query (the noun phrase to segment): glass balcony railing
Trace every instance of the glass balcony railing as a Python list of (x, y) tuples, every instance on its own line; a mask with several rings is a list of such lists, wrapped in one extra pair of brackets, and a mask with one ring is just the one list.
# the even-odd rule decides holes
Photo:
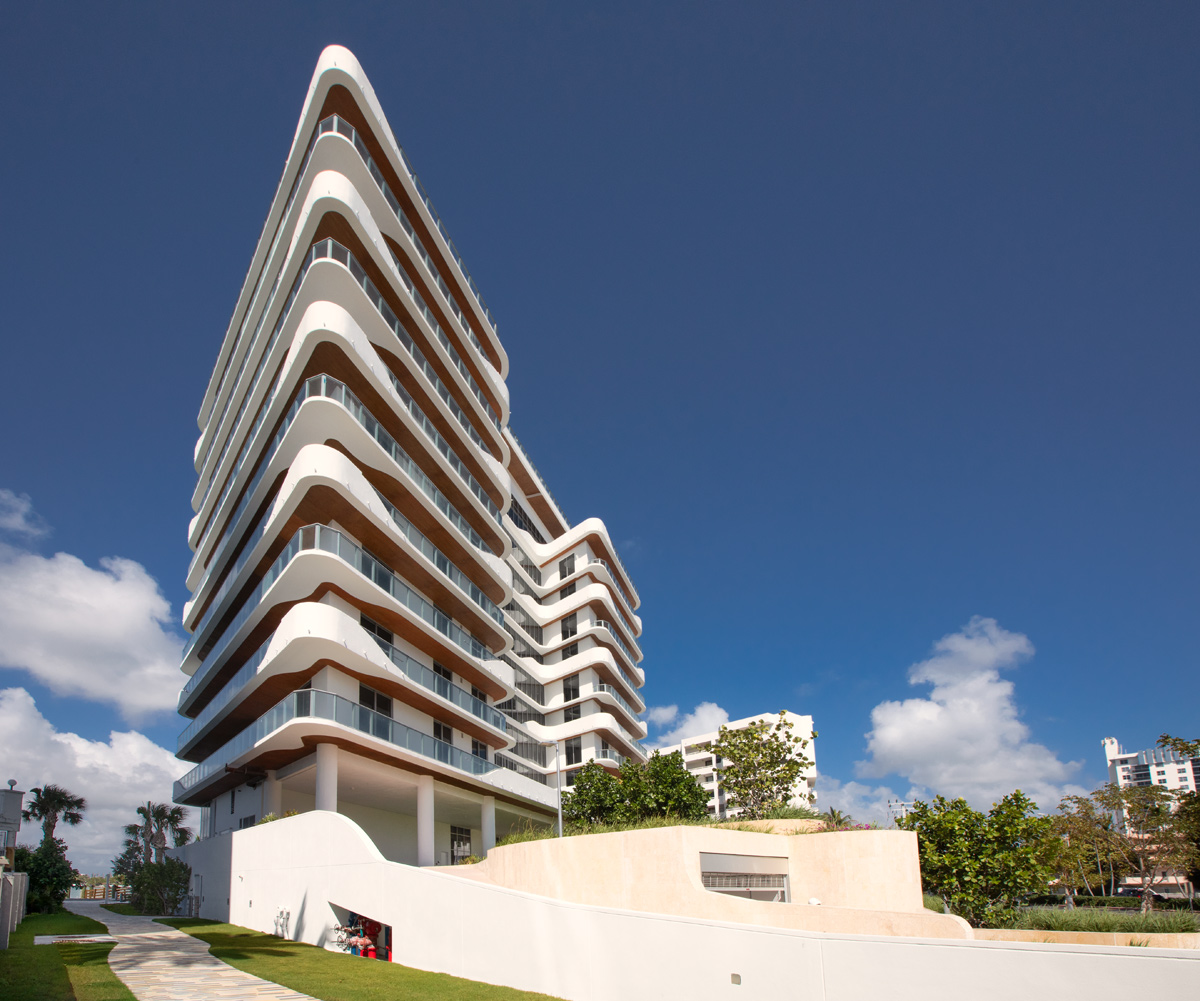
[[(284, 231), (283, 224), (299, 191), (299, 186), (316, 142), (321, 136), (332, 131), (350, 140), (367, 164), (368, 170), (384, 192), (385, 198), (393, 208), (425, 264), (429, 268), (452, 313), (477, 349), (486, 358), (486, 353), (472, 329), (465, 315), (438, 274), (432, 260), (412, 230), (411, 224), (403, 214), (367, 152), (364, 144), (353, 128), (335, 115), (319, 123), (311, 138), (303, 160), (294, 180), (287, 202), (277, 224), (272, 244), (264, 260), (264, 265), (274, 255)], [(254, 303), (266, 272), (262, 270), (252, 292), (232, 350), (224, 368), (214, 398), (213, 407), (225, 388), (231, 361), (237, 354), (250, 318), (254, 313)], [(472, 391), (488, 411), (490, 420), (499, 427), (498, 418), (471, 377), (468, 370), (438, 325), (435, 331), (457, 367), (467, 379)], [(258, 335), (269, 313), (281, 280), (286, 261), (280, 263), (271, 289), (267, 296), (257, 324), (249, 340), (251, 346), (257, 341)], [(213, 436), (206, 446), (201, 469), (207, 462), (216, 441), (216, 431), (224, 420), (235, 394), (231, 391), (226, 398), (221, 414), (216, 422)], [(269, 355), (282, 324), (303, 274), (293, 284), (292, 293), (277, 322), (270, 346), (263, 354), (258, 369)], [(495, 325), (480, 298), (456, 251), (455, 256), (467, 280), (468, 285), (495, 330)], [(241, 362), (230, 386), (236, 386), (240, 380), (252, 351), (246, 350), (241, 356)], [(235, 429), (252, 393), (244, 394), (237, 417), (231, 427)], [(231, 443), (232, 434), (226, 440), (221, 456), (214, 468), (214, 473), (219, 468)], [(431, 314), (423, 300), (419, 304), (423, 314), (429, 319)], [(250, 387), (257, 385), (260, 372), (256, 371)], [(418, 190), (422, 190), (414, 174), (410, 173)], [(209, 425), (212, 412), (210, 408), (205, 424)], [(211, 479), (205, 490), (205, 497), (211, 487)], [(427, 203), (432, 215), (438, 219), (431, 206)], [(447, 238), (448, 245), (453, 249), (453, 243)]]
[(495, 752), (495, 762), (499, 767), (513, 771), (546, 786), (547, 782), (546, 775), (527, 765), (501, 752)]
[(567, 518), (563, 507), (551, 491), (545, 478), (540, 472), (533, 461), (529, 452), (517, 436), (510, 423), (508, 429), (509, 433), (524, 456), (534, 474), (543, 488), (545, 494), (565, 524), (570, 526), (571, 522)]
[[(413, 224), (404, 211), (355, 128), (336, 114), (322, 121), (317, 128), (320, 134), (334, 133), (350, 141), (359, 155), (390, 208), (397, 218), (448, 307), (480, 354), (487, 356), (437, 268), (436, 264), (417, 236)], [(398, 261), (397, 265), (409, 286), (407, 292), (416, 299), (419, 310), (433, 329), (438, 339), (497, 429), (501, 427), (498, 415), (445, 333), (436, 317), (413, 286), (412, 281)]]
[[(220, 691), (188, 725), (181, 733), (177, 741), (177, 752), (182, 751), (194, 737), (200, 733), (233, 698), (255, 674), (265, 657), (267, 649), (275, 634), (271, 634), (260, 646), (232, 678), (227, 681)], [(187, 693), (186, 689), (180, 695), (181, 708)]]
[(214, 775), (224, 772), (226, 765), (292, 720), (306, 718), (328, 720), (368, 734), (379, 739), (475, 776), (483, 775), (498, 768), (496, 762), (470, 754), (342, 697), (323, 691), (306, 690), (290, 693), (270, 710), (177, 781), (173, 796), (177, 800)]
[(392, 504), (376, 490), (377, 497), (383, 505), (403, 536), (445, 575), (458, 589), (462, 591), (492, 619), (500, 626), (504, 627), (504, 617), (502, 612), (471, 579), (456, 566)]
[[(317, 375), (309, 378), (301, 385), (277, 432), (268, 446), (260, 463), (227, 527), (236, 525), (263, 476), (301, 406), (309, 398), (321, 397), (331, 399), (343, 405), (407, 475), (462, 534), (469, 541), (478, 549), (486, 549), (483, 540), (467, 521), (348, 388), (343, 383), (326, 375)], [(215, 597), (194, 630), (192, 638), (185, 647), (183, 659), (188, 657), (219, 607), (219, 597)], [(251, 535), (236, 564), (228, 573), (219, 593), (221, 598), (247, 558), (262, 529), (261, 524)], [(480, 600), (475, 602), (502, 625), (503, 619), (496, 606), (476, 587)], [(215, 569), (220, 564), (217, 558), (209, 565)], [(223, 554), (225, 541), (223, 537), (219, 556)], [(466, 575), (454, 568), (465, 581)], [(445, 564), (452, 566), (444, 556)]]
[(232, 639), (258, 606), (265, 593), (292, 560), (303, 551), (320, 550), (335, 555), (365, 576), (470, 656), (479, 659), (491, 659), (492, 653), (483, 642), (453, 622), (451, 617), (418, 594), (388, 568), (338, 531), (322, 525), (310, 525), (298, 530), (279, 555), (205, 656), (205, 665), (189, 679), (183, 690), (185, 697), (213, 676)]
[[(587, 565), (596, 564), (604, 567), (610, 577), (617, 586), (618, 595), (622, 600), (630, 614), (634, 614), (633, 609), (633, 603), (625, 589), (620, 576), (615, 573), (611, 565), (605, 560), (601, 558), (590, 557), (579, 569), (584, 569)], [(630, 635), (636, 634), (630, 625)], [(623, 620), (628, 623), (623, 615)]]
[[(221, 375), (217, 390), (213, 397), (213, 403), (204, 419), (205, 427), (209, 425), (209, 419), (224, 388), (232, 359), (237, 356), (240, 344), (251, 317), (256, 314), (253, 308), (256, 297), (266, 275), (266, 266), (274, 255), (284, 233), (284, 223), (300, 189), (300, 182), (304, 175), (316, 141), (319, 137), (319, 132), (314, 130), (299, 168), (293, 180), (287, 201), (279, 217), (270, 249), (263, 259), (263, 264), (250, 297), (236, 338), (234, 347), (227, 359)], [(270, 311), (270, 305), (279, 286), (286, 259), (277, 268), (274, 281), (250, 343), (256, 339), (265, 317)], [(215, 425), (219, 427), (227, 412), (233, 397), (232, 392), (226, 399), (221, 415)], [(238, 383), (249, 355), (248, 351), (243, 356), (233, 386)], [(207, 446), (201, 468), (205, 464), (215, 443), (215, 434)], [(257, 384), (257, 373), (253, 383)]]
[(610, 748), (602, 748), (595, 754), (598, 759), (614, 761), (619, 765), (629, 759), (625, 756)]
[(370, 634), (393, 665), (413, 681), (432, 691), (492, 726), (507, 732), (507, 720), (504, 714), (410, 657), (394, 646), (375, 634)]
[[(471, 421), (378, 291), (350, 252), (331, 238), (314, 243), (307, 254), (250, 383), (219, 460), (214, 464), (205, 493), (206, 498), (234, 437), (234, 432), (261, 376), (264, 367), (274, 348), (301, 285), (313, 263), (320, 260), (334, 260), (346, 267), (401, 343), (411, 356), (473, 442), (483, 451), (488, 451)], [(494, 518), (499, 521), (499, 510), (478, 484), (412, 398), (392, 375), (392, 382), (409, 411), (425, 433)], [(266, 396), (209, 517), (215, 517), (234, 485), (251, 449), (256, 434), (270, 407), (278, 388), (277, 383)], [(237, 517), (232, 517), (225, 522), (224, 536)], [(260, 327), (267, 314), (264, 310)], [(258, 336), (257, 328), (252, 343)]]
[[(485, 352), (467, 318), (438, 271), (435, 263), (416, 234), (413, 226), (386, 182), (358, 132), (350, 123), (335, 115), (322, 120), (318, 125), (317, 136), (334, 132), (351, 141), (388, 203), (397, 216), (455, 318), (475, 347), (486, 357)], [(459, 254), (446, 233), (436, 212), (401, 149), (402, 161), (423, 202), (433, 218), (436, 226), (448, 245), (467, 282), (468, 287), (495, 332), (496, 326)]]
[(611, 697), (632, 717), (636, 719), (640, 716), (640, 711), (635, 709), (620, 693), (615, 687), (604, 683), (597, 683), (595, 687), (596, 691), (607, 693)]
[(639, 658), (635, 657), (628, 647), (622, 640), (619, 633), (613, 627), (613, 625), (605, 620), (598, 619), (593, 622), (595, 627), (605, 629), (610, 635), (614, 643), (625, 654), (631, 665), (637, 666)]

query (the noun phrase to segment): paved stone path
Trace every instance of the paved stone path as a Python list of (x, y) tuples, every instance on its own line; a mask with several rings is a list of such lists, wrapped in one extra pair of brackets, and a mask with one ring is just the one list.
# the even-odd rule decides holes
[(311, 997), (258, 978), (230, 966), (209, 954), (207, 943), (149, 918), (120, 915), (104, 909), (95, 901), (67, 900), (65, 904), (72, 912), (93, 918), (105, 924), (118, 943), (109, 954), (109, 966), (140, 1001), (217, 1001), (222, 998), (250, 1001), (314, 1001)]

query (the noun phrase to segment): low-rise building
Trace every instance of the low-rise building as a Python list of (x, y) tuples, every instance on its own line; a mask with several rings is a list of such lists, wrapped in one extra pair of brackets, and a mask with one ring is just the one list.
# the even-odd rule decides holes
[[(710, 815), (733, 818), (739, 816), (740, 810), (729, 803), (720, 778), (721, 758), (713, 754), (712, 746), (720, 738), (719, 730), (683, 738), (678, 744), (662, 748), (663, 753), (670, 753), (677, 750), (682, 754), (684, 765), (709, 796), (707, 810)], [(811, 804), (815, 799), (816, 772), (812, 717), (788, 712), (787, 717), (793, 724), (793, 735), (808, 741), (801, 749), (809, 763), (801, 772), (795, 783), (789, 805), (804, 806)], [(765, 713), (730, 722), (726, 726), (732, 730), (744, 729), (754, 723), (766, 720), (773, 728), (780, 718), (781, 713)]]

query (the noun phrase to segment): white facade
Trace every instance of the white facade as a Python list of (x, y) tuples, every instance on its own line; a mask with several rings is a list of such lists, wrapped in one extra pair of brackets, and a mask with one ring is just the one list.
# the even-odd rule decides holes
[[(1126, 752), (1115, 737), (1107, 737), (1102, 740), (1108, 766), (1109, 781), (1120, 788), (1157, 785), (1175, 793), (1193, 792), (1200, 788), (1200, 758), (1184, 758), (1172, 750), (1158, 747), (1136, 752)], [(1155, 891), (1171, 895), (1186, 896), (1189, 892), (1189, 880), (1184, 872), (1168, 872), (1163, 881), (1155, 885)], [(1134, 876), (1126, 876), (1122, 884), (1131, 887), (1140, 887), (1140, 880)], [(1114, 819), (1119, 826), (1124, 824), (1124, 814), (1117, 814)]]
[(1108, 767), (1109, 781), (1121, 788), (1154, 784), (1162, 786), (1173, 792), (1194, 792), (1200, 789), (1200, 758), (1183, 758), (1172, 750), (1158, 747), (1137, 752), (1126, 752), (1114, 737), (1107, 737), (1102, 740)]
[(513, 826), (553, 820), (559, 764), (568, 775), (587, 759), (644, 758), (637, 593), (602, 521), (569, 523), (509, 426), (508, 359), (490, 313), (395, 138), (354, 55), (334, 45), (321, 54), (286, 164), (200, 409), (187, 602), (183, 620), (192, 637), (184, 652), (178, 756), (196, 764), (175, 786), (175, 801), (201, 808), (201, 837), (255, 825), (266, 815), (329, 809), (353, 817), (392, 861), (429, 865), (484, 851)]
[[(711, 816), (736, 818), (740, 813), (739, 808), (728, 805), (725, 791), (721, 784), (719, 772), (722, 760), (712, 754), (712, 744), (719, 739), (719, 730), (686, 737), (677, 744), (662, 748), (663, 753), (680, 751), (685, 767), (709, 796), (707, 811)], [(815, 800), (816, 767), (812, 717), (787, 712), (787, 719), (793, 724), (792, 735), (808, 741), (802, 752), (811, 763), (801, 772), (795, 784), (789, 805), (808, 806)], [(725, 725), (732, 730), (743, 729), (756, 722), (767, 721), (773, 728), (781, 716), (777, 713), (765, 713), (731, 722)]]

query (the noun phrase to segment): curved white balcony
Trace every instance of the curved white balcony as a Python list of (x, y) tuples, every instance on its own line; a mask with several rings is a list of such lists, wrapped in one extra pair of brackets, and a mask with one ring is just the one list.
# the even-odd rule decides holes
[[(509, 742), (506, 715), (420, 663), (399, 648), (364, 630), (358, 622), (336, 607), (304, 601), (290, 608), (274, 631), (221, 688), (179, 735), (176, 754), (183, 758), (252, 692), (281, 675), (294, 676), (321, 662), (332, 661), (360, 676), (389, 680), (444, 709), (451, 718), (462, 714), (491, 733), (489, 741), (506, 747)], [(462, 729), (465, 721), (459, 717), (458, 728)]]
[[(401, 765), (406, 760), (434, 767), (436, 771), (478, 780), (508, 770), (489, 759), (475, 756), (335, 694), (317, 690), (305, 690), (291, 693), (175, 783), (173, 799), (177, 802), (195, 804), (204, 801), (205, 787), (225, 779), (227, 768), (250, 763), (257, 754), (266, 750), (265, 744), (303, 746), (302, 731), (310, 740), (319, 735), (334, 739), (342, 737), (370, 746), (390, 748)], [(522, 779), (529, 784), (518, 793), (539, 803), (553, 803), (548, 790), (528, 779)], [(289, 741), (285, 732), (301, 721), (322, 721), (333, 726), (304, 727)], [(514, 779), (501, 779), (510, 789)], [(273, 736), (284, 736), (283, 741), (270, 741)]]

